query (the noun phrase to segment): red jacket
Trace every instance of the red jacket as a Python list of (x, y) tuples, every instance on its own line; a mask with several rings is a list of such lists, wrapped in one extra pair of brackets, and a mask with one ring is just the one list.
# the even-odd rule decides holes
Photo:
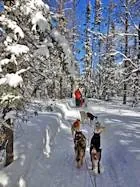
[(82, 95), (79, 89), (78, 88), (75, 92), (75, 98), (77, 99), (81, 99), (82, 97)]

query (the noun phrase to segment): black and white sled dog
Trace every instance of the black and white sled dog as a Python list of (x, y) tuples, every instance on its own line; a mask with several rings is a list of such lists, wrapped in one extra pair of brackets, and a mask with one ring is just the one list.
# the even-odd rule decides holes
[(104, 131), (105, 127), (101, 126), (102, 125), (98, 122), (96, 122), (95, 130), (94, 131), (93, 135), (91, 139), (90, 146), (90, 155), (92, 166), (92, 170), (93, 170), (95, 174), (103, 172), (101, 170), (100, 160), (101, 162), (101, 150), (102, 152), (100, 141), (101, 137), (101, 133)]
[(95, 118), (97, 121), (97, 116), (96, 116), (89, 112), (81, 111), (80, 112), (81, 118), (81, 122), (85, 122), (85, 120), (89, 120), (90, 124), (92, 123)]

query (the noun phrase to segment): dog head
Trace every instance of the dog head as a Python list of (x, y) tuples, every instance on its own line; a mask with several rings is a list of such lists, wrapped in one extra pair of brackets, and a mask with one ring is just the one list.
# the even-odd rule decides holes
[(102, 125), (100, 125), (102, 124), (98, 121), (96, 121), (95, 126), (95, 131), (101, 132), (106, 128)]
[(101, 127), (101, 123), (98, 121), (96, 121), (95, 126), (95, 128), (100, 129)]
[(75, 128), (80, 126), (80, 119), (77, 119), (73, 124), (74, 129)]

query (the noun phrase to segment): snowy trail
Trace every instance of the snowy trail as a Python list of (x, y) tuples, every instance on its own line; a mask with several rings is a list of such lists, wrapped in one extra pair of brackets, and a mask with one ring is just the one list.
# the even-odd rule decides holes
[[(93, 187), (93, 185), (91, 179), (89, 175), (89, 171), (87, 169), (85, 164), (81, 169), (77, 169), (75, 166), (74, 155), (73, 145), (73, 141), (69, 127), (62, 123), (60, 131), (57, 135), (55, 139), (55, 145), (53, 146), (53, 150), (50, 158), (48, 159), (40, 157), (37, 161), (37, 165), (36, 166), (37, 170), (32, 170), (32, 176), (29, 181), (28, 184), (30, 186), (36, 187), (40, 186), (40, 181), (42, 181), (41, 187), (69, 187), (73, 186), (78, 187)], [(38, 181), (36, 176), (38, 176), (40, 180), (39, 179)]]
[[(74, 152), (74, 147), (73, 140), (70, 129), (72, 121), (79, 116), (79, 111), (70, 108), (66, 111), (65, 103), (59, 104), (61, 109), (63, 104), (63, 113), (65, 110), (65, 120), (57, 117), (55, 113), (53, 114), (40, 113), (38, 117), (33, 118), (28, 124), (23, 126), (23, 132), (17, 133), (18, 136), (16, 141), (17, 159), (11, 166), (3, 169), (2, 173), (0, 172), (0, 187), (73, 187), (134, 187), (140, 187), (140, 179), (139, 175), (140, 171), (140, 148), (139, 144), (140, 140), (140, 112), (135, 112), (131, 110), (117, 107), (113, 105), (105, 105), (101, 103), (88, 104), (88, 110), (98, 116), (99, 121), (103, 122), (106, 128), (102, 136), (102, 164), (104, 168), (104, 172), (96, 177), (92, 175), (88, 168), (91, 165), (89, 157), (89, 145), (87, 146), (86, 161), (81, 169), (75, 167)], [(49, 159), (44, 153), (45, 142), (43, 142), (46, 130), (50, 126), (51, 152)], [(93, 129), (86, 123), (82, 125), (82, 129), (87, 138), (91, 138)], [(2, 174), (6, 176), (1, 179)]]
[[(26, 180), (29, 187), (36, 187), (40, 186), (41, 181), (41, 187), (102, 187), (133, 187), (131, 186), (139, 187), (140, 185), (139, 172), (140, 174), (140, 166), (139, 168), (140, 160), (136, 159), (138, 155), (140, 150), (137, 146), (138, 137), (136, 136), (140, 131), (140, 126), (137, 124), (140, 122), (140, 118), (136, 114), (133, 116), (126, 115), (126, 111), (121, 113), (119, 108), (117, 113), (112, 115), (113, 107), (110, 114), (110, 108), (107, 111), (104, 106), (99, 107), (98, 103), (97, 105), (98, 106), (94, 105), (93, 109), (89, 107), (92, 112), (97, 114), (101, 120), (105, 123), (106, 129), (102, 136), (102, 145), (103, 149), (102, 156), (102, 163), (105, 169), (104, 173), (100, 175), (94, 176), (90, 173), (87, 167), (90, 166), (89, 153), (89, 147), (87, 147), (86, 158), (86, 162), (82, 168), (78, 169), (76, 168), (74, 158), (73, 140), (71, 135), (70, 126), (72, 122), (67, 120), (61, 122), (60, 129), (54, 140), (54, 144), (52, 147), (52, 152), (50, 157), (48, 160), (42, 153), (36, 158), (32, 166), (28, 172), (28, 177)], [(92, 130), (87, 124), (83, 124), (82, 127), (83, 131), (87, 137), (91, 137)], [(139, 152), (130, 152), (134, 148)], [(103, 110), (100, 109), (103, 107)], [(137, 131), (134, 130), (137, 128)], [(72, 120), (72, 116), (70, 116)], [(135, 168), (135, 170), (132, 169)]]
[[(102, 136), (102, 145), (103, 149), (102, 156), (102, 163), (105, 169), (104, 173), (96, 176), (96, 177), (91, 174), (88, 169), (90, 165), (89, 154), (89, 147), (87, 147), (86, 158), (86, 162), (82, 168), (78, 169), (75, 166), (74, 156), (73, 141), (70, 130), (71, 121), (63, 121), (61, 124), (60, 130), (55, 139), (55, 143), (53, 146), (53, 150), (50, 158), (48, 159), (40, 157), (37, 163), (37, 170), (32, 173), (32, 180), (30, 180), (29, 185), (35, 187), (39, 186), (41, 180), (42, 182), (42, 187), (69, 187), (73, 186), (78, 187), (133, 187), (131, 186), (140, 187), (139, 172), (139, 160), (136, 160), (135, 154), (130, 154), (128, 144), (135, 144), (133, 143), (138, 140), (133, 138), (133, 142), (130, 138), (130, 131), (132, 133), (133, 126), (132, 125), (132, 121), (135, 122), (134, 126), (140, 121), (138, 117), (134, 116), (128, 117), (130, 116), (120, 116), (120, 114), (114, 115), (110, 114), (107, 110), (102, 111), (98, 110), (98, 104), (96, 109), (94, 105), (94, 111), (91, 109), (92, 112), (96, 113), (99, 117), (106, 124), (106, 129)], [(92, 129), (87, 124), (83, 124), (82, 127), (83, 131), (87, 137), (91, 137)], [(36, 175), (40, 177), (40, 181), (34, 180)], [(41, 165), (41, 161), (44, 164), (46, 165)], [(135, 167), (135, 171), (131, 169)], [(135, 145), (131, 146), (135, 148)]]
[[(91, 106), (90, 110), (97, 114), (106, 127), (106, 129), (102, 136), (102, 145), (103, 149), (102, 158), (102, 162), (105, 170), (103, 174), (97, 177), (97, 186), (104, 187), (133, 187), (131, 186), (140, 187), (140, 179), (139, 175), (140, 171), (140, 145), (139, 147), (140, 137), (140, 112), (134, 112), (130, 110), (122, 110), (119, 108), (117, 112), (116, 107), (112, 106), (106, 107), (95, 103), (93, 109)], [(113, 115), (113, 110), (115, 111)]]

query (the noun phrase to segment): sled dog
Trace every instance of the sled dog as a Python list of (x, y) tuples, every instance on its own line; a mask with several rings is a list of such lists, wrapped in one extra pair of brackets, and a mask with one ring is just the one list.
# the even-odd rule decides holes
[(97, 151), (97, 149), (93, 147), (91, 150), (90, 154), (92, 166), (92, 170), (96, 173), (94, 174), (100, 173), (100, 167), (101, 155), (101, 151), (100, 147)]
[(85, 156), (86, 146), (86, 138), (82, 132), (83, 131), (76, 131), (75, 133), (74, 142), (75, 156), (76, 164), (77, 168), (80, 168), (83, 164)]
[(97, 121), (95, 128), (94, 133), (91, 139), (90, 146), (90, 155), (92, 166), (92, 171), (93, 169), (95, 173), (100, 173), (100, 166), (101, 156), (100, 139), (100, 135), (103, 131), (105, 127), (102, 127), (100, 123), (98, 122)]
[(96, 118), (98, 117), (89, 112), (81, 111), (80, 110), (81, 120), (83, 123), (84, 121), (89, 119), (90, 120), (90, 124), (94, 119), (98, 119)]

